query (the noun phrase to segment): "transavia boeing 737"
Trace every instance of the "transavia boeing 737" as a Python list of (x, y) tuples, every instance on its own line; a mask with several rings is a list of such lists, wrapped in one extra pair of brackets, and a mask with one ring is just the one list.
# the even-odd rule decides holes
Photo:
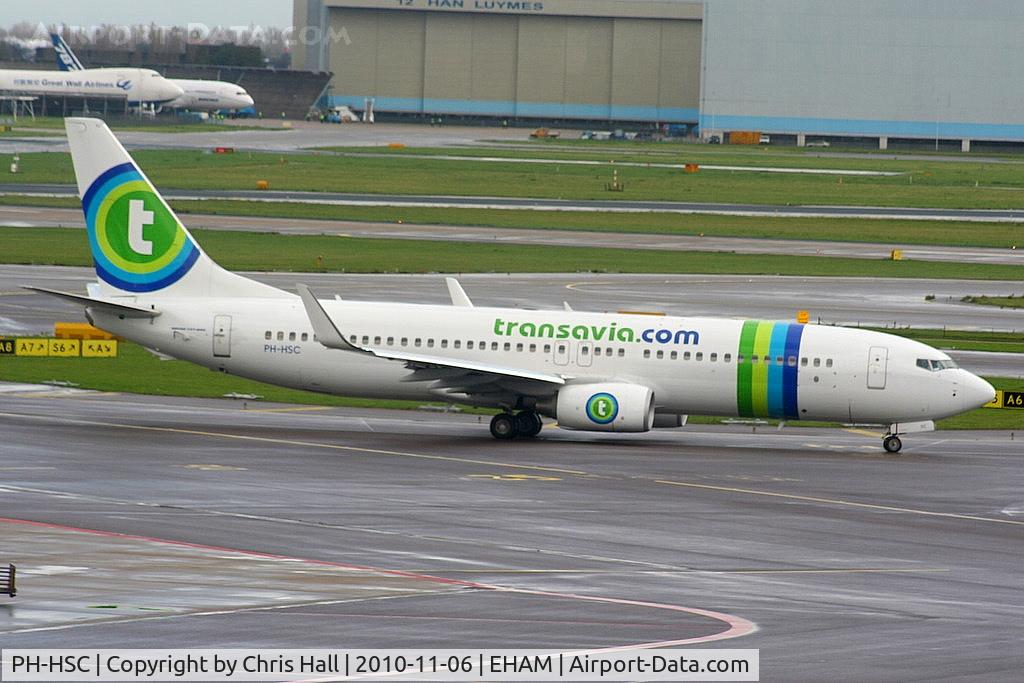
[(545, 415), (567, 429), (613, 432), (643, 432), (655, 427), (681, 426), (688, 414), (887, 424), (883, 445), (890, 453), (901, 450), (900, 434), (934, 429), (934, 420), (977, 408), (994, 398), (990, 384), (957, 366), (946, 354), (920, 343), (876, 332), (780, 322), (474, 307), (457, 282), (448, 280), (453, 306), (318, 300), (306, 286), (298, 285), (298, 296), (223, 270), (205, 254), (102, 120), (69, 117), (66, 127), (98, 280), (85, 295), (41, 290), (83, 305), (92, 324), (159, 352), (224, 372), (291, 387), (329, 393), (376, 398), (452, 401), (498, 409), (490, 430), (499, 439), (537, 436)]

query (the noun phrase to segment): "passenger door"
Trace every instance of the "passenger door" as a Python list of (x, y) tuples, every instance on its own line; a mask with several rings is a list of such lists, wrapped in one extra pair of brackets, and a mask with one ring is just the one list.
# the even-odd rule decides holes
[(872, 389), (885, 389), (886, 384), (887, 364), (887, 347), (871, 347), (869, 353), (867, 375), (867, 388)]
[(230, 357), (231, 337), (231, 329), (232, 321), (231, 316), (223, 315), (215, 316), (214, 322), (213, 343), (213, 355), (216, 357)]

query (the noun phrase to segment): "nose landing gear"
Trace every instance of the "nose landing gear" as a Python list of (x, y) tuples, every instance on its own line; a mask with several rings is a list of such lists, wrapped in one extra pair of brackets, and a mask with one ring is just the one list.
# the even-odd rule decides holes
[(532, 438), (538, 435), (543, 427), (542, 419), (537, 412), (530, 410), (525, 410), (514, 415), (508, 412), (499, 413), (492, 418), (490, 425), (490, 430), (493, 437), (500, 440), (510, 440), (518, 437), (527, 438)]
[(883, 440), (883, 448), (889, 453), (898, 453), (902, 447), (901, 439), (895, 435), (886, 435)]

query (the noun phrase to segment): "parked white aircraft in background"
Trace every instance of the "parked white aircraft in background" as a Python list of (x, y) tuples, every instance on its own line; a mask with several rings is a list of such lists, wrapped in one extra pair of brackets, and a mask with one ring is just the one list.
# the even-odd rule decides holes
[(226, 271), (207, 256), (101, 120), (70, 117), (66, 127), (98, 279), (84, 295), (42, 290), (83, 305), (92, 324), (159, 352), (228, 373), (311, 391), (376, 398), (454, 401), (499, 409), (490, 426), (495, 438), (532, 437), (541, 432), (541, 415), (556, 418), (561, 427), (589, 431), (642, 432), (655, 427), (680, 426), (689, 414), (888, 424), (884, 447), (893, 453), (902, 447), (898, 434), (933, 429), (933, 420), (979, 407), (995, 396), (989, 383), (959, 368), (944, 353), (914, 341), (870, 331), (779, 322), (474, 307), (457, 282), (448, 280), (453, 306), (319, 300), (301, 284), (298, 296)]
[[(254, 100), (243, 87), (233, 83), (220, 81), (197, 79), (166, 79), (171, 83), (181, 88), (182, 92), (178, 97), (164, 104), (166, 107), (205, 111), (230, 110), (242, 109), (254, 105)], [(58, 67), (63, 71), (72, 72), (85, 70), (80, 61), (60, 35), (56, 33), (50, 33), (56, 55)]]
[(85, 97), (126, 99), (131, 106), (159, 106), (181, 97), (185, 92), (153, 70), (136, 68), (97, 68), (74, 72), (0, 69), (0, 92), (23, 95)]

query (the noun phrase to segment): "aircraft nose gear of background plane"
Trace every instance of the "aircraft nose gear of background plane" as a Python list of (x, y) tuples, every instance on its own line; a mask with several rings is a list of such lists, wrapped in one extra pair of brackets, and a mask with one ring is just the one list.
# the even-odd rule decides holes
[(507, 412), (499, 413), (492, 418), (490, 425), (490, 430), (493, 437), (500, 440), (510, 440), (518, 437), (531, 438), (537, 436), (543, 427), (543, 423), (539, 414), (531, 410), (525, 410), (514, 415)]

